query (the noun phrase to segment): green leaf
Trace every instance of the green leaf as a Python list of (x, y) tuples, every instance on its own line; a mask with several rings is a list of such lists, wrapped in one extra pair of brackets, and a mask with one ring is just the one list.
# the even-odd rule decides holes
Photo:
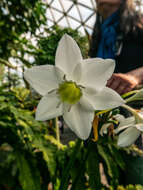
[(99, 164), (99, 160), (97, 152), (97, 147), (95, 143), (93, 143), (90, 145), (90, 149), (89, 154), (87, 160), (87, 171), (89, 178), (89, 186), (91, 190), (100, 189), (101, 189), (101, 181), (100, 177)]
[(105, 169), (105, 172), (107, 176), (105, 177), (110, 178), (110, 182), (112, 186), (113, 185), (115, 188), (118, 184), (119, 174), (119, 170), (116, 163), (113, 159), (111, 154), (110, 153), (109, 149), (106, 147), (98, 144), (97, 146), (98, 152), (102, 159), (104, 169), (107, 167), (107, 174)]
[[(29, 162), (22, 153), (17, 152), (16, 154), (18, 167), (19, 169), (19, 180), (22, 186), (22, 189), (25, 190), (41, 190), (40, 179), (40, 175), (38, 170), (36, 170), (36, 167), (33, 167), (32, 167), (31, 162), (29, 164)], [(34, 168), (34, 172), (33, 169), (33, 168)]]
[(136, 185), (136, 190), (143, 190), (143, 186), (141, 185)]
[(116, 147), (110, 144), (108, 146), (112, 155), (112, 157), (113, 157), (115, 161), (122, 170), (126, 169), (125, 168), (125, 163), (119, 148)]
[(51, 175), (53, 176), (55, 175), (56, 167), (56, 162), (55, 157), (57, 149), (56, 146), (52, 145), (49, 141), (46, 141), (37, 134), (34, 139), (33, 142), (33, 146), (40, 150), (43, 154), (43, 158), (44, 158), (46, 162)]
[(61, 180), (61, 182), (59, 190), (67, 190), (67, 189), (69, 185), (70, 174), (69, 170), (70, 171), (73, 166), (74, 168), (74, 164), (76, 160), (76, 157), (78, 153), (79, 152), (81, 147), (81, 143), (82, 141), (78, 139), (76, 144), (71, 155), (70, 159), (67, 164), (64, 171), (63, 172)]

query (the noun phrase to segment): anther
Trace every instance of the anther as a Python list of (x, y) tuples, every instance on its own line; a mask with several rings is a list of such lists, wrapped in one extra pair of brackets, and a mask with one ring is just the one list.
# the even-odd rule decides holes
[(56, 91), (58, 89), (52, 89), (52, 90), (47, 93), (50, 94)]
[(59, 102), (56, 107), (57, 108), (59, 108), (61, 104), (61, 102)]
[(64, 73), (63, 80), (66, 81), (67, 81), (66, 76)]
[(85, 87), (81, 85), (78, 85), (78, 87), (85, 89)]
[(70, 112), (72, 106), (71, 105), (68, 109), (68, 112)]

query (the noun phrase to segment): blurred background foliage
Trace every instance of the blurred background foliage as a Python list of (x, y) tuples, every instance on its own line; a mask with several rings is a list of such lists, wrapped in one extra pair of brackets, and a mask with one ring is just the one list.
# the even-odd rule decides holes
[(32, 1), (24, 0), (3, 0), (1, 1), (0, 2), (0, 34), (1, 38), (0, 43), (0, 57), (7, 58), (11, 55), (11, 52), (14, 48), (14, 50), (18, 50), (19, 38), (20, 35), (26, 32), (30, 32), (31, 34), (35, 34), (36, 31), (41, 25), (46, 23), (46, 19), (45, 15), (46, 7), (42, 1), (36, 0), (30, 0)]
[[(102, 190), (111, 188), (119, 190), (129, 190), (133, 189), (140, 190), (141, 186), (139, 187), (132, 186), (128, 187), (118, 187), (120, 172), (126, 169), (126, 167), (123, 159), (124, 155), (120, 149), (115, 144), (112, 137), (101, 138), (101, 140), (96, 143), (92, 141), (87, 141), (83, 143), (79, 140), (72, 141), (65, 145), (61, 143), (57, 137), (59, 132), (55, 126), (56, 121), (52, 120), (45, 122), (39, 122), (34, 119), (35, 112), (40, 96), (32, 89), (29, 86), (23, 78), (23, 71), (28, 68), (34, 65), (54, 64), (54, 59), (57, 46), (60, 39), (65, 32), (76, 40), (82, 52), (84, 58), (88, 58), (88, 52), (89, 46), (87, 36), (83, 36), (77, 31), (70, 28), (61, 28), (58, 26), (48, 29), (46, 25), (46, 16), (45, 18), (46, 5), (44, 1), (36, 0), (1, 0), (0, 3), (0, 190), (45, 190), (49, 189), (58, 190), (67, 190), (71, 185), (71, 190)], [(101, 162), (103, 164), (104, 174), (108, 183), (101, 183), (102, 176), (100, 169)], [(104, 119), (107, 119), (107, 115), (103, 115)], [(45, 29), (41, 32), (41, 27)], [(125, 150), (129, 152), (131, 150)]]

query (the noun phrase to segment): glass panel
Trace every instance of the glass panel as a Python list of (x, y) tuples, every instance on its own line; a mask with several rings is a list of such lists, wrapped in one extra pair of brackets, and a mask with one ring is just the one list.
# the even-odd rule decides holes
[(69, 15), (75, 18), (80, 21), (81, 20), (78, 12), (76, 7), (75, 6), (69, 11), (68, 15)]
[(67, 21), (65, 17), (57, 23), (60, 24), (58, 25), (65, 27), (69, 27)]
[[(72, 27), (73, 29), (77, 29), (83, 33), (85, 33), (84, 30), (84, 28), (91, 32), (95, 20), (95, 16), (92, 16), (95, 10), (96, 5), (95, 0), (77, 0), (77, 4), (74, 4), (73, 0), (47, 0), (48, 4), (51, 7), (47, 9), (47, 15), (46, 13), (48, 26), (49, 27), (53, 26), (51, 22), (57, 22), (60, 26), (67, 27)], [(82, 24), (85, 23), (85, 25)]]

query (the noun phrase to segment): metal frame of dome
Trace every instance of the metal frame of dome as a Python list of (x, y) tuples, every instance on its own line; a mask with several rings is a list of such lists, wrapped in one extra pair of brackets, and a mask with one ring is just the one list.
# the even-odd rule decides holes
[[(91, 24), (87, 23), (92, 19), (94, 24), (95, 17), (94, 17), (96, 10), (96, 5), (95, 0), (88, 0), (88, 5), (83, 2), (87, 2), (87, 0), (48, 0), (47, 5), (48, 9), (47, 10), (49, 16), (47, 16), (48, 22), (50, 21), (51, 23), (50, 27), (55, 24), (60, 25), (60, 23), (64, 18), (65, 20), (65, 25), (68, 27), (72, 27), (73, 29), (73, 24), (70, 23), (74, 21), (77, 26), (74, 27), (74, 29), (84, 29), (85, 34), (86, 33), (89, 33), (90, 30), (91, 32), (93, 28), (93, 24), (89, 23)], [(80, 9), (84, 9), (89, 14), (83, 16), (83, 10)], [(73, 10), (73, 8), (77, 15), (76, 16), (71, 14), (70, 14)], [(71, 4), (67, 7), (69, 8), (65, 8), (65, 4), (67, 4), (67, 3)], [(55, 15), (55, 14), (60, 14), (60, 17), (59, 15), (57, 19)], [(57, 6), (56, 4), (57, 2)], [(84, 17), (86, 18), (83, 18)]]
[[(96, 4), (95, 0), (53, 0), (47, 0), (46, 2), (48, 7), (47, 12), (49, 12), (49, 14), (47, 17), (48, 22), (50, 22), (52, 23), (48, 26), (50, 27), (54, 25), (55, 24), (60, 25), (62, 26), (61, 22), (64, 20), (65, 20), (64, 25), (65, 26), (73, 28), (78, 30), (83, 29), (83, 31), (87, 34), (91, 33), (92, 31), (95, 19), (94, 14), (95, 16), (96, 8)], [(143, 0), (134, 0), (138, 8), (143, 7)], [(66, 10), (65, 6), (68, 3), (70, 3), (70, 5)], [(72, 14), (70, 14), (73, 10), (77, 13), (76, 15)], [(86, 15), (85, 11), (86, 13), (88, 9), (88, 15)], [(75, 22), (77, 26), (75, 28), (74, 24)], [(84, 14), (83, 11), (83, 7), (84, 9)], [(58, 16), (55, 15), (58, 14)], [(86, 18), (83, 18), (84, 17)]]

